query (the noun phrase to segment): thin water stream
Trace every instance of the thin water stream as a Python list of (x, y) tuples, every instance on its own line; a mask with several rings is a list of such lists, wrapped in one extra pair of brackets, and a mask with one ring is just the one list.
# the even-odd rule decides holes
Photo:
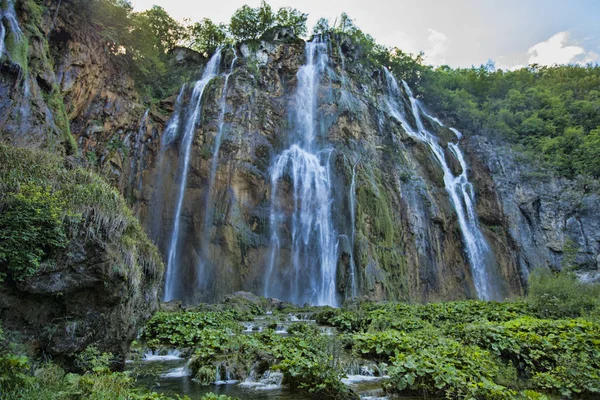
[[(475, 195), (473, 186), (470, 182), (467, 175), (468, 167), (461, 149), (457, 143), (449, 143), (448, 146), (451, 152), (459, 161), (462, 171), (458, 176), (454, 175), (450, 167), (444, 150), (435, 135), (426, 128), (423, 122), (423, 117), (428, 118), (443, 127), (443, 123), (437, 119), (427, 114), (419, 103), (414, 97), (406, 82), (402, 81), (402, 85), (410, 106), (410, 110), (417, 126), (413, 127), (406, 116), (406, 111), (402, 104), (403, 96), (395, 78), (388, 70), (384, 68), (388, 89), (386, 101), (391, 115), (400, 122), (407, 134), (426, 144), (431, 150), (443, 171), (445, 189), (456, 212), (466, 251), (471, 267), (475, 289), (480, 300), (501, 300), (502, 296), (495, 279), (495, 259), (490, 247), (480, 228), (479, 220), (475, 210)], [(460, 138), (458, 131), (452, 130)]]

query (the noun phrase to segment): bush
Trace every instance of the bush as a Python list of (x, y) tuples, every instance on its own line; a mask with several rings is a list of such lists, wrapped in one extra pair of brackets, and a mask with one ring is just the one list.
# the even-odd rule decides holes
[(35, 274), (43, 263), (54, 264), (61, 256), (70, 257), (66, 250), (71, 240), (77, 238), (87, 241), (93, 241), (103, 247), (111, 247), (118, 251), (111, 252), (116, 258), (113, 264), (118, 266), (117, 272), (137, 285), (141, 283), (144, 274), (154, 279), (162, 279), (164, 266), (160, 255), (119, 193), (98, 175), (80, 168), (67, 169), (60, 158), (45, 152), (22, 149), (0, 144), (0, 272), (9, 273), (14, 280), (22, 280)]
[(160, 312), (155, 314), (146, 326), (142, 338), (148, 341), (148, 345), (152, 348), (156, 348), (162, 346), (172, 346), (182, 348), (187, 348), (195, 346), (205, 339), (205, 329), (219, 330), (225, 334), (227, 329), (236, 332), (241, 330), (240, 325), (235, 322), (235, 314), (232, 312), (182, 312), (176, 313)]
[(41, 262), (55, 255), (58, 250), (65, 248), (68, 242), (63, 224), (63, 211), (65, 204), (59, 193), (53, 193), (48, 187), (44, 187), (31, 183), (24, 183), (16, 193), (9, 193), (0, 212), (0, 264), (13, 280), (20, 281), (35, 274), (40, 266)]
[(569, 271), (554, 272), (548, 269), (540, 268), (532, 273), (529, 279), (529, 292), (527, 297), (527, 301), (531, 308), (543, 318), (574, 318), (584, 316), (600, 317), (600, 285), (596, 284), (588, 284), (580, 282), (575, 274)]
[(503, 366), (487, 351), (474, 346), (466, 346), (451, 339), (438, 340), (436, 346), (428, 346), (417, 350), (412, 354), (401, 353), (391, 359), (392, 363), (388, 371), (391, 379), (384, 386), (389, 393), (400, 393), (406, 390), (454, 399), (474, 398), (497, 399), (512, 399), (517, 393), (495, 382), (509, 377), (516, 378), (516, 372), (507, 367)]
[(557, 391), (563, 395), (569, 395), (574, 392), (589, 394), (599, 393), (600, 387), (598, 378), (600, 369), (600, 324), (594, 322), (581, 320), (542, 320), (529, 317), (526, 317), (500, 324), (488, 323), (479, 323), (465, 326), (461, 334), (461, 340), (466, 343), (486, 348), (503, 359), (511, 361), (525, 379), (531, 378), (534, 385), (541, 389)]

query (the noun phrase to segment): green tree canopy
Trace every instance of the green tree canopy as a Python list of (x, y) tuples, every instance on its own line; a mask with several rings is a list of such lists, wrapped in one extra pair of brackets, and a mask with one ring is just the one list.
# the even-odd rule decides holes
[(299, 37), (304, 36), (307, 32), (307, 28), (306, 23), (308, 15), (301, 12), (293, 8), (289, 7), (285, 7), (279, 9), (276, 16), (276, 24), (280, 26), (288, 27), (293, 30), (294, 34)]
[(269, 5), (263, 0), (260, 6), (261, 7), (253, 8), (246, 5), (243, 6), (235, 12), (231, 19), (229, 27), (230, 31), (235, 38), (240, 41), (252, 39), (257, 39), (268, 29), (273, 26), (275, 19), (275, 15)]
[(227, 39), (227, 27), (223, 24), (218, 25), (206, 18), (201, 21), (194, 24), (189, 27), (189, 41), (191, 48), (204, 54), (210, 54), (214, 52), (217, 47), (224, 44)]
[(157, 6), (153, 6), (152, 8), (139, 14), (138, 18), (140, 22), (138, 23), (147, 23), (156, 38), (159, 47), (158, 50), (163, 53), (175, 47), (185, 36), (185, 30), (182, 25), (175, 20), (161, 7)]

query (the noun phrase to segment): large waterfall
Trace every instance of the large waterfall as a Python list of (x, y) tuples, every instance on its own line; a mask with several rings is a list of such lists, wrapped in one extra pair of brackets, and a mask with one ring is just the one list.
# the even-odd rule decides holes
[[(336, 274), (338, 254), (338, 238), (333, 224), (331, 207), (332, 197), (330, 158), (332, 150), (320, 147), (317, 142), (319, 122), (317, 112), (320, 81), (329, 61), (327, 44), (317, 38), (305, 46), (306, 63), (297, 72), (298, 88), (290, 111), (294, 127), (293, 139), (290, 147), (277, 156), (271, 169), (271, 210), (270, 214), (271, 252), (264, 280), (264, 296), (277, 296), (296, 303), (308, 303), (321, 305), (337, 305)], [(292, 191), (293, 210), (285, 210), (281, 200), (287, 190)], [(283, 243), (289, 244), (284, 248)]]
[(439, 120), (427, 114), (414, 97), (406, 82), (402, 82), (404, 91), (410, 105), (410, 109), (417, 127), (412, 126), (406, 118), (402, 94), (395, 77), (384, 67), (387, 85), (387, 96), (386, 101), (391, 115), (400, 122), (407, 134), (426, 144), (431, 150), (443, 171), (445, 189), (456, 212), (466, 251), (470, 262), (475, 288), (479, 298), (485, 300), (498, 300), (502, 297), (495, 278), (495, 262), (493, 254), (480, 228), (478, 219), (475, 209), (475, 199), (473, 186), (468, 179), (467, 172), (468, 168), (462, 152), (457, 143), (449, 143), (448, 147), (452, 153), (459, 161), (462, 171), (458, 176), (454, 175), (448, 163), (443, 149), (435, 135), (424, 126), (423, 116), (443, 126)]
[(199, 121), (202, 108), (202, 99), (204, 91), (209, 82), (217, 75), (221, 57), (221, 48), (219, 48), (212, 57), (206, 67), (200, 80), (196, 82), (190, 99), (186, 107), (181, 100), (183, 89), (178, 100), (175, 113), (168, 125), (163, 136), (163, 145), (174, 139), (174, 135), (183, 129), (180, 148), (179, 185), (174, 213), (174, 222), (167, 255), (167, 268), (164, 295), (164, 301), (174, 300), (179, 294), (177, 290), (181, 279), (185, 278), (180, 276), (179, 255), (182, 245), (179, 240), (181, 226), (181, 214), (187, 182), (193, 138)]

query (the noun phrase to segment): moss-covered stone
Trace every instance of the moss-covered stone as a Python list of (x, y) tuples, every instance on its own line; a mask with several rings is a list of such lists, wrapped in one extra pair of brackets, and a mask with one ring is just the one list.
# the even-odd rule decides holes
[[(28, 251), (41, 255), (36, 263), (31, 264), (26, 274), (15, 275), (14, 258), (6, 259), (4, 250), (13, 243), (1, 236), (0, 270), (6, 278), (0, 286), (0, 302), (5, 310), (2, 315), (4, 325), (35, 339), (39, 350), (67, 362), (76, 354), (95, 342), (101, 350), (124, 356), (130, 341), (135, 338), (137, 331), (158, 307), (157, 297), (164, 269), (161, 257), (118, 192), (99, 176), (80, 168), (67, 168), (61, 158), (47, 153), (0, 145), (0, 213), (25, 211), (24, 208), (5, 207), (15, 198), (13, 194), (28, 193), (32, 209), (43, 211), (47, 202), (51, 201), (50, 210), (61, 220), (54, 220), (61, 228), (65, 242), (61, 241), (49, 251), (48, 243), (29, 242), (29, 247), (9, 247), (11, 254)], [(43, 229), (37, 224), (46, 222), (30, 217), (31, 229)], [(34, 197), (29, 188), (41, 188)]]

